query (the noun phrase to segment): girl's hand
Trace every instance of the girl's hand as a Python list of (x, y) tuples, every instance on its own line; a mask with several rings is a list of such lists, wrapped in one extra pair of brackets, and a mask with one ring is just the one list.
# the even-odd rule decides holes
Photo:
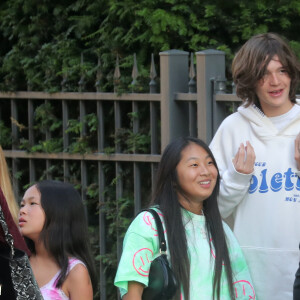
[(128, 284), (128, 292), (123, 296), (122, 300), (141, 300), (142, 298), (143, 291), (144, 289), (144, 285), (138, 282), (132, 281), (131, 280)]
[(298, 170), (300, 171), (300, 133), (299, 133), (296, 138), (295, 141), (295, 158), (297, 165)]
[(237, 172), (244, 174), (250, 174), (253, 172), (254, 168), (255, 159), (256, 159), (254, 148), (252, 146), (248, 140), (246, 143), (246, 148), (242, 142), (234, 158), (233, 159), (233, 164)]

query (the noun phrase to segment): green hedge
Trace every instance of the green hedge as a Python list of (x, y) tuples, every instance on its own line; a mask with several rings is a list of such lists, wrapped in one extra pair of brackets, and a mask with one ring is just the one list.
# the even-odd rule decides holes
[[(212, 48), (225, 51), (229, 63), (235, 51), (253, 34), (270, 31), (280, 33), (290, 40), (296, 51), (300, 54), (299, 27), (300, 2), (296, 0), (292, 1), (242, 0), (238, 1), (166, 0), (142, 0), (138, 1), (128, 0), (68, 0), (64, 1), (54, 0), (2, 0), (0, 4), (0, 36), (1, 40), (0, 57), (0, 90), (26, 90), (28, 87), (33, 90), (60, 91), (63, 74), (68, 76), (68, 89), (74, 91), (78, 90), (79, 74), (85, 74), (86, 90), (94, 90), (97, 60), (100, 58), (103, 75), (103, 91), (112, 90), (112, 81), (116, 54), (120, 56), (121, 73), (125, 77), (131, 74), (132, 56), (136, 51), (141, 78), (148, 78), (150, 58), (151, 52), (157, 56), (160, 51), (171, 49), (180, 49), (191, 52)], [(81, 53), (84, 58), (84, 64), (80, 65)], [(230, 68), (228, 67), (228, 78), (230, 78)], [(123, 82), (129, 84), (129, 80)]]

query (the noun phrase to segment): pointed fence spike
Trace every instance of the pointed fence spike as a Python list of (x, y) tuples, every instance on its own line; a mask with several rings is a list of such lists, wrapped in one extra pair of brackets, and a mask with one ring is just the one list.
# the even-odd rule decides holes
[(27, 82), (27, 91), (32, 91), (32, 83), (29, 79)]
[(85, 75), (83, 70), (83, 66), (84, 62), (83, 53), (81, 53), (81, 75), (80, 79), (78, 83), (79, 87), (79, 91), (82, 92), (84, 90), (85, 80)]
[(50, 81), (51, 75), (51, 71), (48, 67), (45, 71), (45, 77), (44, 75), (45, 80), (44, 78), (44, 83), (47, 87), (48, 82)]
[(101, 80), (103, 76), (101, 69), (101, 62), (100, 57), (98, 57), (97, 70), (96, 77), (95, 88), (96, 86), (96, 91), (99, 92), (101, 91)]
[(150, 80), (151, 78), (149, 85), (150, 89), (150, 93), (157, 93), (157, 84), (155, 80), (155, 79), (157, 76), (157, 75), (155, 67), (154, 59), (154, 55), (152, 52), (151, 56), (151, 60), (150, 73)]
[(118, 80), (119, 78), (120, 80), (121, 72), (120, 74), (119, 61), (119, 56), (117, 53), (116, 62), (116, 66), (114, 72), (114, 79)]
[(138, 70), (136, 57), (136, 53), (134, 53), (134, 61), (133, 65), (132, 74), (133, 82), (132, 80), (131, 85), (136, 85), (137, 81), (138, 80), (136, 80), (139, 74), (138, 75)]
[(193, 53), (191, 53), (190, 57), (190, 61), (189, 76), (190, 80), (188, 84), (189, 88), (189, 93), (196, 93), (196, 83), (194, 79), (196, 76), (195, 65), (194, 67)]
[(191, 53), (190, 58), (190, 64), (189, 73), (189, 77), (190, 79), (194, 79), (196, 75), (196, 74), (193, 58), (193, 53)]
[(234, 82), (232, 82), (232, 93), (235, 94), (236, 94), (236, 86)]
[(157, 75), (155, 67), (154, 59), (154, 55), (152, 52), (151, 56), (151, 60), (150, 75), (150, 79), (153, 80), (157, 77)]
[(119, 84), (121, 75), (119, 65), (119, 56), (117, 53), (116, 62), (116, 66), (114, 72), (114, 77), (113, 75), (114, 81), (114, 90), (115, 94), (117, 92), (117, 88)]
[(67, 90), (68, 76), (68, 74), (66, 70), (65, 72), (63, 67), (63, 74), (61, 84), (61, 89), (63, 92)]
[(226, 93), (226, 78), (225, 78), (218, 76), (217, 76), (214, 81), (214, 92), (217, 94)]

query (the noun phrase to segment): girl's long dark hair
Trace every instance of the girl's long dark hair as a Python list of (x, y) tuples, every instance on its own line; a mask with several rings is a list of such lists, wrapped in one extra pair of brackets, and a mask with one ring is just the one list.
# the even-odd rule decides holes
[[(177, 176), (176, 168), (181, 158), (181, 153), (189, 144), (194, 143), (203, 148), (211, 157), (217, 169), (216, 162), (210, 149), (203, 141), (192, 137), (183, 137), (177, 139), (169, 144), (164, 151), (157, 171), (156, 184), (153, 197), (150, 205), (158, 205), (163, 214), (167, 233), (172, 268), (176, 277), (183, 287), (184, 298), (188, 300), (190, 295), (189, 287), (190, 279), (190, 264), (188, 256), (187, 243), (185, 229), (182, 220), (180, 204), (178, 200), (177, 191), (180, 189)], [(203, 202), (203, 211), (205, 216), (208, 238), (212, 240), (216, 258), (215, 261), (213, 285), (213, 299), (220, 298), (221, 285), (222, 265), (224, 265), (229, 287), (231, 298), (234, 299), (233, 288), (233, 280), (231, 264), (225, 235), (220, 214), (217, 203), (217, 198), (219, 191), (220, 176), (218, 170), (218, 175), (216, 185), (211, 196)], [(180, 300), (180, 289), (174, 298)]]
[[(83, 203), (79, 194), (71, 184), (58, 181), (46, 180), (35, 184), (41, 195), (41, 205), (45, 213), (45, 223), (42, 231), (40, 235), (40, 239), (44, 244), (46, 249), (55, 259), (61, 270), (56, 286), (61, 287), (67, 276), (68, 266), (68, 261), (69, 257), (74, 257), (84, 262), (88, 270), (90, 276), (94, 292), (97, 288), (97, 278), (89, 240), (88, 227)], [(31, 251), (35, 254), (34, 244), (30, 239), (25, 238)]]

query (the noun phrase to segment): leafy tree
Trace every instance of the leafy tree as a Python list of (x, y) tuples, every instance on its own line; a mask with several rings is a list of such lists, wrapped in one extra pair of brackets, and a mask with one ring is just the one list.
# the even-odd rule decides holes
[[(136, 53), (139, 68), (138, 91), (148, 90), (150, 56), (153, 52), (157, 63), (159, 52), (171, 49), (176, 49), (194, 52), (210, 48), (225, 51), (227, 62), (227, 79), (231, 79), (230, 64), (234, 54), (241, 45), (254, 34), (272, 31), (285, 36), (300, 58), (300, 39), (298, 34), (300, 26), (300, 2), (296, 0), (285, 1), (281, 0), (241, 0), (237, 1), (211, 0), (97, 0), (1, 0), (0, 5), (0, 90), (5, 91), (29, 90), (54, 92), (62, 90), (69, 91), (87, 90), (94, 91), (99, 59), (101, 64), (101, 91), (112, 91), (115, 63), (118, 56), (121, 72), (119, 92), (132, 90), (131, 81), (131, 74), (133, 62), (133, 53)], [(94, 252), (98, 254), (97, 226), (98, 218), (95, 214), (99, 207), (104, 207), (107, 221), (107, 245), (111, 252), (100, 258), (107, 269), (108, 299), (116, 299), (113, 281), (117, 263), (116, 252), (116, 238), (124, 233), (132, 217), (132, 184), (130, 180), (133, 169), (128, 165), (124, 165), (124, 172), (120, 175), (124, 180), (128, 188), (121, 199), (116, 199), (115, 190), (116, 179), (113, 164), (104, 162), (107, 185), (104, 192), (99, 190), (95, 180), (98, 176), (95, 166), (89, 166), (89, 185), (87, 189), (87, 206), (92, 226)], [(70, 135), (70, 144), (67, 150), (63, 148), (62, 134), (61, 115), (48, 103), (44, 103), (35, 109), (35, 133), (38, 138), (35, 145), (31, 145), (26, 138), (21, 138), (19, 148), (30, 151), (82, 153), (93, 152), (97, 148), (95, 134), (97, 118), (92, 107), (84, 120), (70, 119), (67, 131)], [(108, 142), (104, 151), (108, 154), (114, 151), (114, 141), (120, 145), (124, 153), (149, 153), (149, 124), (137, 133), (132, 133), (133, 122), (136, 118), (143, 119), (145, 113), (141, 109), (138, 114), (128, 113), (127, 128), (122, 128), (116, 133), (106, 132)], [(52, 162), (50, 168), (39, 177), (43, 178), (50, 174), (53, 178), (62, 179), (64, 175), (60, 162)], [(0, 125), (0, 141), (3, 147), (11, 145), (10, 129), (2, 119)], [(80, 168), (76, 162), (70, 162), (70, 180), (80, 189)], [(24, 185), (28, 184), (27, 167), (24, 162), (16, 176)], [(143, 176), (143, 194), (149, 194), (148, 189), (150, 176)], [(113, 114), (113, 108), (106, 107), (105, 124), (109, 123)], [(106, 203), (98, 203), (98, 194), (102, 192)], [(44, 141), (45, 133), (51, 134), (51, 139)], [(19, 130), (28, 130), (22, 124), (18, 124)], [(83, 126), (87, 127), (87, 133), (82, 135)]]
[[(130, 77), (132, 65), (132, 55), (136, 51), (141, 77), (146, 78), (149, 71), (150, 54), (170, 49), (180, 49), (191, 52), (212, 48), (226, 51), (228, 63), (237, 49), (253, 34), (270, 31), (279, 33), (291, 40), (291, 44), (298, 53), (300, 48), (298, 35), (300, 7), (299, 1), (275, 1), (263, 0), (245, 1), (197, 0), (193, 1), (181, 0), (143, 0), (139, 1), (127, 0), (94, 1), (90, 0), (62, 1), (38, 0), (17, 0), (13, 1), (3, 0), (0, 5), (0, 37), (2, 46), (0, 52), (0, 73), (1, 81), (0, 90), (23, 90), (29, 88), (35, 90), (57, 91), (61, 90), (61, 81), (65, 75), (68, 79), (68, 90), (77, 91), (80, 75), (84, 74), (87, 90), (95, 90), (96, 66), (99, 56), (103, 74), (102, 89), (111, 90), (116, 55), (119, 55), (122, 77)], [(124, 80), (125, 88), (130, 84), (130, 79)], [(230, 78), (230, 69), (228, 64), (228, 74)], [(84, 59), (81, 65), (81, 53)]]

